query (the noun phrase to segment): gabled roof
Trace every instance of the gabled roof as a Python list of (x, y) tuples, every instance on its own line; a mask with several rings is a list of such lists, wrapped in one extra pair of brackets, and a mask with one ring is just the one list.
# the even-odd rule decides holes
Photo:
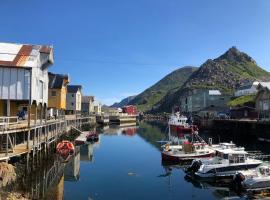
[(13, 67), (30, 67), (28, 68), (36, 67), (36, 61), (38, 58), (41, 63), (42, 68), (46, 68), (54, 62), (53, 59), (53, 49), (51, 46), (39, 45), (20, 44), (8, 43), (0, 43), (0, 66)]
[(260, 82), (257, 88), (259, 89), (260, 88), (268, 88), (266, 89), (270, 90), (270, 82)]
[(83, 96), (82, 99), (82, 103), (89, 103), (90, 101), (94, 101), (94, 96)]
[(48, 74), (49, 78), (49, 82), (48, 87), (51, 89), (61, 89), (63, 86), (65, 82), (66, 79), (68, 83), (69, 82), (69, 78), (68, 75), (58, 74), (54, 74), (50, 72)]
[(82, 90), (82, 86), (80, 85), (68, 85), (67, 88), (67, 92), (70, 93), (77, 93), (77, 92)]

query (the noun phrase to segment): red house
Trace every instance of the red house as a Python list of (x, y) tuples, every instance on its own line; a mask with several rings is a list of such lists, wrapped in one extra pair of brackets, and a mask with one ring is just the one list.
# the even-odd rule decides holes
[(137, 115), (137, 110), (136, 106), (130, 105), (122, 107), (122, 111), (123, 113), (127, 113), (129, 115)]

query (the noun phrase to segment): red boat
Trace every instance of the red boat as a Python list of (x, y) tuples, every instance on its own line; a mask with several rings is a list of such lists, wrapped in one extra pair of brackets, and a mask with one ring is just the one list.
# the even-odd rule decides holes
[(73, 156), (75, 152), (75, 148), (73, 144), (74, 143), (69, 142), (71, 141), (64, 141), (66, 140), (63, 141), (58, 143), (56, 149), (57, 154), (59, 154), (64, 160), (68, 160), (68, 158), (72, 156), (72, 154)]
[(94, 132), (90, 132), (86, 135), (86, 139), (89, 143), (90, 142), (94, 141), (95, 142), (99, 140), (99, 138), (98, 133), (97, 133), (93, 131)]
[(198, 130), (197, 126), (191, 125), (190, 126), (187, 122), (188, 118), (182, 115), (181, 116), (179, 112), (177, 112), (171, 115), (168, 123), (170, 128), (170, 130), (172, 133), (183, 134), (193, 134), (194, 131), (198, 131)]

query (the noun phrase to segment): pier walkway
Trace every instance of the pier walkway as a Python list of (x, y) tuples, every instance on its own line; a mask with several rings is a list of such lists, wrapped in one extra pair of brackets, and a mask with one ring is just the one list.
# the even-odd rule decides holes
[(44, 119), (35, 121), (31, 120), (29, 127), (27, 120), (19, 122), (6, 124), (0, 124), (0, 161), (8, 161), (11, 157), (18, 156), (31, 152), (34, 154), (43, 148), (49, 148), (49, 144), (53, 142), (59, 138), (63, 134), (71, 130), (71, 127), (80, 127), (84, 124), (95, 124), (95, 118), (91, 116), (86, 117), (73, 115), (68, 115), (61, 119), (54, 119), (46, 121)]

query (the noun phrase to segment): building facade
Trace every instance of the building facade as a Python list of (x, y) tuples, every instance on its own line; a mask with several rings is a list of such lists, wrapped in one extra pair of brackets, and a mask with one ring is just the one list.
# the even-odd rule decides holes
[(248, 95), (256, 94), (257, 92), (257, 88), (259, 84), (260, 83), (256, 81), (252, 83), (249, 83), (237, 89), (237, 90), (234, 95), (236, 97), (238, 97)]
[(210, 107), (214, 108), (215, 107), (219, 108), (219, 109), (223, 108), (226, 109), (227, 107), (227, 102), (230, 100), (231, 96), (224, 95), (223, 96), (219, 90), (199, 89), (194, 89), (185, 92), (185, 95), (182, 95), (180, 99), (180, 106), (181, 112), (189, 113), (198, 112)]
[(261, 119), (270, 119), (270, 83), (266, 83), (262, 82), (258, 85), (258, 92), (255, 98), (255, 104), (256, 110), (258, 113), (258, 118)]
[(82, 102), (81, 109), (82, 113), (87, 115), (92, 114), (95, 112), (94, 107), (94, 96), (83, 96), (82, 98)]
[(50, 113), (50, 115), (57, 115), (61, 113), (64, 114), (64, 112), (66, 109), (66, 102), (67, 90), (67, 86), (69, 82), (69, 75), (55, 74), (49, 72), (49, 81), (48, 92), (49, 90), (48, 97), (48, 106)]
[(100, 102), (96, 101), (94, 103), (94, 111), (96, 115), (101, 115), (102, 113), (102, 106)]
[(81, 108), (82, 90), (82, 86), (80, 85), (68, 85), (67, 88), (67, 95), (66, 100), (67, 98), (66, 109), (66, 113), (69, 114), (76, 114), (81, 113)]
[(53, 56), (53, 48), (49, 46), (37, 45), (32, 45), (5, 43), (0, 43), (0, 112), (0, 116), (15, 116), (21, 111), (27, 109), (27, 106), (32, 105), (38, 106), (40, 110), (48, 106), (48, 68), (54, 63)]

